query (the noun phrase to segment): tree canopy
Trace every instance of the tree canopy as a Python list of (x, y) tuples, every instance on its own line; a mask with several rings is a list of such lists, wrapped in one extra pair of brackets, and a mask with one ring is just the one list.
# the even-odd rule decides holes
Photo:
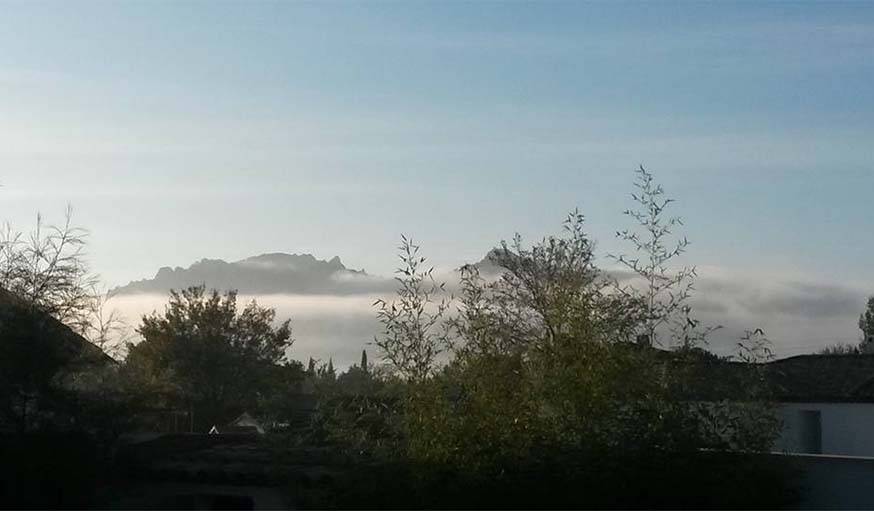
[(179, 291), (172, 291), (165, 311), (144, 316), (138, 331), (144, 340), (131, 349), (127, 361), (128, 368), (150, 391), (164, 399), (165, 406), (187, 409), (195, 413), (198, 424), (227, 420), (228, 416), (255, 407), (270, 390), (279, 365), (286, 360), (286, 351), (292, 344), (290, 319), (274, 327), (275, 313), (273, 309), (260, 307), (254, 300), (239, 311), (236, 292), (232, 291), (222, 294), (215, 290), (207, 292), (203, 285)]

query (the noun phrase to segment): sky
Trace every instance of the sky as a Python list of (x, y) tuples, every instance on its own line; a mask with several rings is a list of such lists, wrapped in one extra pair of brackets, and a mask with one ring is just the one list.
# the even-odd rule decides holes
[[(742, 306), (782, 289), (782, 299), (748, 311), (750, 326), (780, 320), (779, 335), (789, 355), (830, 339), (852, 340), (865, 293), (874, 293), (874, 218), (870, 206), (874, 173), (874, 3), (471, 2), (3, 2), (0, 27), (0, 218), (27, 229), (39, 210), (50, 221), (59, 221), (67, 204), (74, 206), (76, 222), (90, 230), (89, 259), (109, 287), (152, 276), (161, 266), (186, 266), (204, 257), (235, 260), (266, 252), (311, 253), (326, 260), (338, 254), (347, 266), (390, 275), (400, 233), (413, 235), (433, 263), (445, 268), (480, 259), (493, 245), (517, 232), (532, 240), (557, 231), (568, 210), (581, 209), (601, 254), (625, 250), (613, 233), (625, 226), (634, 168), (645, 164), (674, 198), (692, 244), (686, 258), (721, 290), (743, 288)], [(821, 316), (818, 331), (806, 323)]]

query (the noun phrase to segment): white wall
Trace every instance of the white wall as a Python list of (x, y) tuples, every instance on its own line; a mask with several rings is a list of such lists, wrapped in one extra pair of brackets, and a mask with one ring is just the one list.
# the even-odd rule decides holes
[(775, 445), (775, 450), (793, 453), (802, 452), (801, 429), (801, 410), (817, 410), (821, 412), (822, 446), (822, 454), (854, 456), (874, 456), (874, 403), (783, 403), (779, 409), (783, 423), (783, 430)]

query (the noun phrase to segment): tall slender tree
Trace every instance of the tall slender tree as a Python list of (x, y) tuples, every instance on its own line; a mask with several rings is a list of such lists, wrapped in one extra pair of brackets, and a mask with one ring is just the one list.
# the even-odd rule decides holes
[(433, 277), (434, 267), (424, 267), (426, 259), (419, 255), (420, 247), (404, 235), (399, 248), (401, 267), (397, 270), (395, 279), (398, 284), (397, 297), (392, 303), (379, 298), (375, 303), (378, 320), (382, 323), (383, 333), (374, 338), (374, 343), (379, 349), (382, 355), (401, 376), (412, 382), (422, 382), (433, 373), (437, 359), (447, 346), (448, 333), (444, 316), (449, 306), (448, 298), (439, 296), (445, 288), (443, 283), (438, 284)]
[(641, 165), (637, 170), (634, 185), (637, 190), (631, 194), (637, 208), (625, 210), (624, 214), (634, 220), (634, 227), (615, 233), (618, 238), (631, 244), (634, 253), (610, 256), (633, 275), (637, 282), (621, 290), (640, 296), (644, 309), (644, 320), (638, 340), (650, 345), (660, 344), (659, 337), (663, 328), (672, 326), (680, 330), (681, 343), (687, 344), (700, 339), (700, 335), (690, 332), (688, 327), (697, 327), (697, 323), (690, 315), (689, 297), (694, 289), (695, 266), (676, 265), (677, 259), (685, 252), (690, 243), (685, 236), (681, 238), (673, 231), (683, 224), (682, 218), (668, 215), (668, 208), (675, 200), (666, 197), (663, 187), (655, 182), (654, 176)]
[[(862, 343), (863, 347), (869, 345), (874, 345), (874, 295), (868, 298), (865, 311), (860, 316), (858, 324), (860, 329), (862, 332)], [(870, 349), (866, 351), (874, 351), (874, 350)]]

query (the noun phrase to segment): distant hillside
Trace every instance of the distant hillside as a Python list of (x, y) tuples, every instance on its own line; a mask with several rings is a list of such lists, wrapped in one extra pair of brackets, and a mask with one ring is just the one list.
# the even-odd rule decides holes
[(212, 259), (204, 259), (186, 268), (161, 267), (153, 279), (134, 281), (113, 291), (118, 294), (165, 293), (172, 289), (180, 289), (203, 284), (210, 288), (225, 290), (235, 289), (242, 294), (324, 294), (341, 295), (390, 291), (394, 289), (391, 280), (369, 275), (362, 270), (347, 269), (337, 256), (328, 261), (320, 260), (309, 254), (270, 253), (252, 257), (234, 262)]

